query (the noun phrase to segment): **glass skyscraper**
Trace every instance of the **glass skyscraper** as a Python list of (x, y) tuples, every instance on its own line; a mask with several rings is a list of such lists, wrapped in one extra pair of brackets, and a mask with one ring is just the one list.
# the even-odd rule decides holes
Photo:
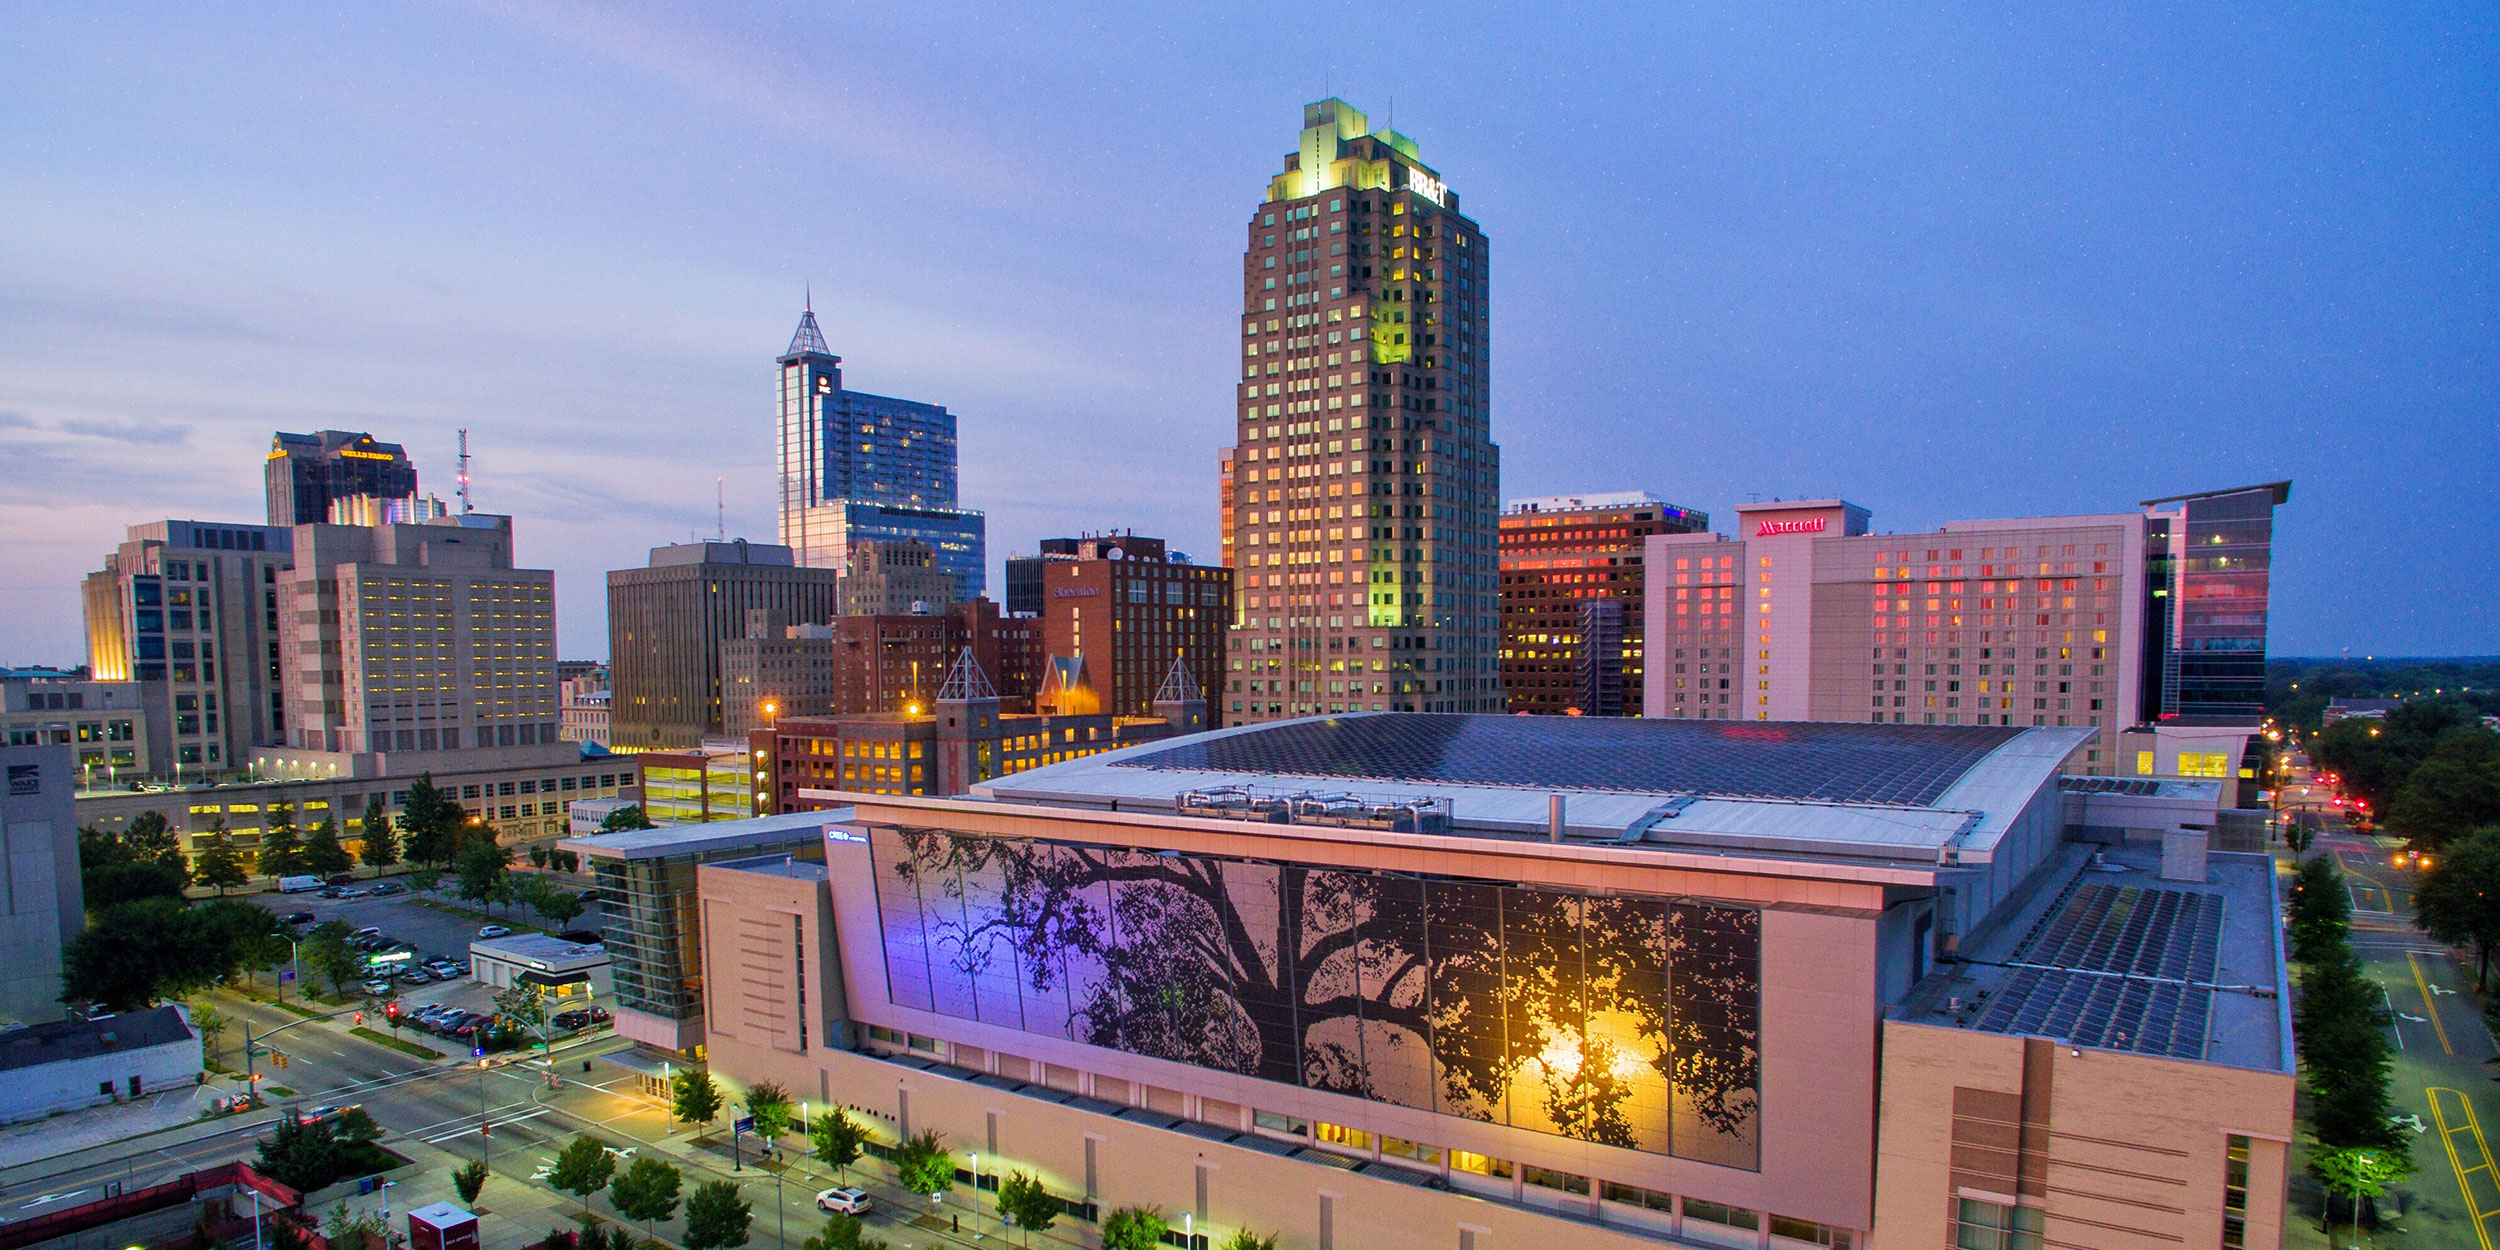
[(1300, 143), (1249, 218), (1244, 265), (1243, 358), (1224, 544), (1236, 568), (1236, 626), (1227, 644), (1226, 723), (1356, 711), (1499, 712), (1497, 511), (1500, 449), (1488, 437), (1487, 240), (1409, 137), (1371, 129), (1365, 115), (1334, 98), (1305, 106)]
[(958, 453), (955, 417), (941, 406), (847, 390), (843, 387), (839, 357), (831, 353), (811, 309), (805, 310), (787, 350), (780, 358), (778, 450), (781, 479), (779, 539), (795, 552), (800, 566), (847, 569), (851, 543), (862, 538), (923, 540), (936, 549), (940, 566), (957, 579), (960, 599), (979, 597), (985, 590), (985, 519), (982, 513), (957, 507)]

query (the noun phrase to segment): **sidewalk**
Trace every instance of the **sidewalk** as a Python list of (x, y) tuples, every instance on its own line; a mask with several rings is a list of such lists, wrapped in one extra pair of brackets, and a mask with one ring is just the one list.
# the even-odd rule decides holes
[(214, 1099), (239, 1093), (242, 1085), (214, 1076), (207, 1083), (160, 1092), (137, 1099), (0, 1128), (0, 1170), (197, 1124), (231, 1125), (225, 1116), (213, 1121), (201, 1121)]

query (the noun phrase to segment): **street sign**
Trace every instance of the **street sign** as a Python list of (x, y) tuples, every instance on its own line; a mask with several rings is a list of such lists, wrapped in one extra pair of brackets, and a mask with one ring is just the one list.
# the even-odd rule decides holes
[(292, 970), (280, 970), (279, 979), (281, 983), (293, 983), (297, 978), (297, 974)]
[(733, 1132), (754, 1132), (754, 1119), (751, 1115), (737, 1118), (733, 1121)]
[(486, 1053), (484, 1046), (473, 1046), (472, 1058), (483, 1058)]

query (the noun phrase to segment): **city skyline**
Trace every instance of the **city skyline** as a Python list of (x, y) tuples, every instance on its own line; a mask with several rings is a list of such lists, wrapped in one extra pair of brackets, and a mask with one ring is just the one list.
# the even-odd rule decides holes
[[(1366, 69), (1349, 54), (1189, 15), (1021, 35), (941, 17), (937, 43), (869, 16), (709, 19), (649, 10), (584, 24), (544, 11), (422, 13), (349, 31), (310, 19), (169, 14), (32, 15), (0, 78), (22, 158), (1, 173), (0, 454), (15, 465), (0, 520), (31, 539), (0, 559), (1, 660), (70, 663), (81, 655), (77, 583), (146, 515), (255, 524), (274, 430), (360, 429), (409, 448), (426, 489), (448, 494), (456, 430), (471, 430), (480, 510), (515, 515), (524, 565), (556, 568), (560, 652), (605, 655), (600, 574), (715, 528), (712, 479), (724, 479), (730, 536), (774, 535), (773, 397), (767, 367), (811, 281), (827, 340), (864, 390), (940, 401), (962, 416), (963, 505), (990, 513), (990, 570), (1049, 533), (1132, 526), (1215, 563), (1214, 455), (1231, 440), (1238, 213), (1271, 174), (1296, 110), (1333, 92), (1420, 136), (1504, 254), (1494, 439), (1505, 451), (1500, 497), (1638, 489), (1723, 515), (1756, 497), (1848, 496), (1905, 533), (1957, 517), (2098, 512), (2173, 493), (2289, 478), (2304, 491), (2279, 528), (2273, 654), (2456, 654), (2500, 650), (2470, 607), (2500, 548), (2460, 507), (2500, 479), (2488, 411), (2491, 200), (2468, 111), (2489, 62), (2416, 73), (2439, 47), (2491, 48), (2493, 30), (2378, 29), (2365, 14), (2246, 29), (2041, 16), (1995, 29), (1895, 29), (1864, 15), (1738, 33), (1667, 15), (1598, 30), (1425, 32), (1433, 76)], [(1065, 178), (1106, 116), (1148, 149), (1139, 166)], [(1524, 79), (1484, 45), (1591, 72)], [(835, 157), (822, 172), (786, 161), (791, 139)], [(874, 190), (850, 192), (844, 161), (875, 164)], [(2322, 84), (2298, 67), (2330, 55), (2348, 71)], [(839, 30), (818, 57), (773, 52)], [(1090, 472), (1108, 442), (1131, 472)]]

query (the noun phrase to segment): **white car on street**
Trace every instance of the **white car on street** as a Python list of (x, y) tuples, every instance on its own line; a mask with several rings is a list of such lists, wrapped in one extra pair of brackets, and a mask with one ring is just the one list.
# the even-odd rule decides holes
[(509, 935), (511, 931), (507, 927), (493, 924), (489, 924), (480, 927), (476, 935), (482, 939), (500, 938)]
[(864, 1215), (868, 1211), (870, 1203), (869, 1195), (863, 1190), (855, 1187), (829, 1188), (815, 1195), (816, 1206), (823, 1211), (854, 1216)]

